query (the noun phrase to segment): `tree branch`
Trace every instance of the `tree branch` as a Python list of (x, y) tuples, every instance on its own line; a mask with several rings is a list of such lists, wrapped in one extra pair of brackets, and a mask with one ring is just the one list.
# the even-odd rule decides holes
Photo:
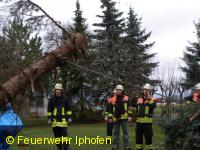
[(44, 13), (44, 15), (50, 19), (56, 26), (62, 30), (69, 39), (71, 39), (72, 35), (71, 37), (71, 34), (66, 31), (66, 29), (56, 22), (44, 9), (37, 4), (29, 0), (26, 1), (28, 2), (32, 5), (36, 7), (43, 13)]

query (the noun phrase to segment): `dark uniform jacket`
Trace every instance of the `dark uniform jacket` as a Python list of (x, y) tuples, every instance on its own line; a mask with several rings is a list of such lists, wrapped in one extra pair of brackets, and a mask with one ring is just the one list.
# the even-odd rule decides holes
[(51, 119), (52, 123), (52, 127), (67, 127), (68, 123), (67, 122), (68, 119), (72, 114), (70, 102), (64, 95), (62, 95), (59, 97), (58, 97), (54, 95), (54, 96), (51, 97), (48, 104), (48, 119)]
[(148, 98), (144, 96), (143, 96), (139, 98), (138, 98), (136, 102), (133, 107), (135, 108), (135, 113), (136, 111), (137, 117), (136, 122), (141, 123), (152, 123), (153, 121), (153, 116), (154, 110), (156, 106), (156, 104), (153, 97)]
[(132, 112), (130, 110), (130, 104), (129, 97), (124, 95), (120, 95), (122, 96), (115, 96), (110, 99), (109, 98), (108, 110), (107, 108), (108, 113), (108, 117), (112, 119), (113, 119), (114, 122), (120, 119), (127, 119), (132, 116)]

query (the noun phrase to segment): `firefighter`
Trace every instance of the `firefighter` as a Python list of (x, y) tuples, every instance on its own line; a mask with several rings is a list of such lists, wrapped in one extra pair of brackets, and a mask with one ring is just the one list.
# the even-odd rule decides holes
[(129, 97), (125, 95), (124, 94), (124, 90), (122, 85), (117, 85), (116, 88), (116, 96), (115, 96), (110, 99), (109, 112), (108, 116), (108, 120), (110, 123), (113, 122), (114, 128), (114, 134), (113, 145), (112, 150), (116, 150), (119, 149), (119, 142), (120, 126), (121, 126), (123, 134), (123, 138), (124, 148), (126, 150), (131, 150), (130, 146), (129, 148), (128, 126), (128, 120), (130, 123), (132, 119), (131, 117), (132, 113), (130, 110), (130, 106)]
[(195, 85), (195, 91), (193, 95), (193, 100), (196, 104), (199, 100), (200, 98), (200, 83), (199, 83)]
[[(105, 116), (105, 120), (107, 127), (107, 136), (108, 138), (112, 138), (113, 128), (113, 123), (110, 119), (110, 123), (108, 119), (109, 109), (109, 105), (111, 105), (111, 102), (110, 102), (112, 98), (116, 95), (116, 89), (114, 89), (112, 94), (111, 97), (106, 100), (106, 109)], [(112, 142), (110, 141), (109, 141), (110, 143)]]
[[(189, 102), (198, 103), (199, 103), (200, 95), (200, 83), (199, 83), (195, 85), (195, 91), (193, 95), (192, 96), (192, 100), (191, 98), (187, 98), (191, 101)], [(197, 112), (191, 117), (190, 117), (189, 121), (190, 119), (190, 122), (199, 116), (200, 112), (200, 107)]]
[(200, 83), (199, 83), (195, 85), (195, 91), (192, 95), (185, 98), (187, 102), (187, 104), (190, 104), (192, 102), (193, 103), (197, 103), (200, 98)]
[(143, 135), (145, 139), (145, 149), (147, 150), (151, 150), (153, 146), (152, 145), (153, 130), (152, 129), (153, 115), (154, 109), (156, 106), (156, 104), (153, 98), (150, 94), (151, 86), (150, 84), (145, 84), (143, 88), (143, 92), (141, 96), (137, 99), (135, 106), (134, 105), (136, 112), (137, 116), (136, 121), (136, 149), (139, 150), (143, 150)]
[[(55, 86), (55, 91), (54, 95), (50, 98), (48, 105), (48, 123), (52, 125), (54, 136), (55, 138), (59, 138), (63, 139), (64, 138), (66, 139), (68, 135), (67, 129), (68, 125), (69, 122), (70, 124), (72, 120), (71, 117), (72, 113), (69, 100), (63, 95), (62, 90), (62, 84), (58, 83)], [(65, 142), (60, 142), (57, 146), (58, 150), (68, 150), (69, 146), (69, 143)]]

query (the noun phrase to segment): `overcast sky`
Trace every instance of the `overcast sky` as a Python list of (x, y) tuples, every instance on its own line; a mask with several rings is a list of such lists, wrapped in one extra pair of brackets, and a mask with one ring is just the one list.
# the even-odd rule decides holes
[[(142, 16), (142, 25), (148, 32), (152, 30), (152, 35), (149, 41), (155, 41), (156, 43), (151, 52), (157, 52), (157, 58), (163, 63), (168, 62), (182, 57), (186, 46), (188, 45), (188, 41), (196, 41), (195, 29), (194, 22), (198, 22), (200, 15), (200, 0), (114, 0), (117, 2), (116, 6), (120, 11), (124, 12), (125, 18), (131, 5), (140, 18)], [(44, 9), (56, 20), (67, 23), (72, 21), (72, 17), (74, 17), (75, 4), (76, 0), (58, 0), (54, 1), (50, 0), (33, 0), (38, 4)], [(80, 0), (81, 8), (83, 12), (83, 17), (86, 18), (89, 25), (90, 30), (93, 30), (92, 24), (99, 21), (95, 15), (101, 14), (100, 4), (101, 6), (100, 0)]]
[[(120, 11), (124, 12), (124, 16), (126, 16), (130, 6), (132, 6), (139, 17), (142, 17), (142, 26), (146, 28), (147, 31), (152, 31), (152, 35), (149, 41), (155, 41), (156, 43), (152, 50), (154, 52), (158, 53), (157, 58), (163, 62), (173, 60), (182, 57), (183, 52), (188, 44), (188, 41), (196, 41), (194, 22), (198, 22), (200, 15), (200, 0), (114, 0), (117, 2), (116, 6)], [(75, 3), (76, 0), (58, 0), (54, 1), (48, 0), (33, 0), (38, 4), (44, 8), (54, 19), (59, 20), (63, 22), (71, 22), (72, 17), (74, 17)], [(87, 20), (90, 29), (92, 30), (92, 23), (99, 21), (96, 16), (97, 14), (101, 14), (101, 9), (99, 8), (101, 4), (99, 0), (80, 0), (81, 8), (83, 11), (83, 15)]]

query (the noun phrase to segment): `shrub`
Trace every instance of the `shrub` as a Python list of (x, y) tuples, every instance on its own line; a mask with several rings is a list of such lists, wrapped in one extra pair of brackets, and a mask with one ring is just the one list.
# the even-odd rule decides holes
[(103, 116), (102, 114), (104, 113), (101, 111), (94, 111), (90, 109), (85, 109), (82, 111), (75, 109), (77, 110), (73, 110), (73, 119), (74, 121), (72, 122), (79, 123), (97, 123), (102, 122), (104, 117)]
[(172, 115), (174, 115), (174, 119), (171, 120), (164, 118), (161, 120), (160, 124), (163, 128), (164, 129), (166, 134), (165, 149), (168, 150), (174, 149), (179, 150), (189, 150), (200, 149), (200, 126), (199, 121), (200, 123), (200, 117), (197, 118), (191, 122), (189, 120), (190, 117), (198, 110), (199, 106), (199, 104), (184, 104), (183, 106), (179, 107), (176, 108), (176, 113)]

